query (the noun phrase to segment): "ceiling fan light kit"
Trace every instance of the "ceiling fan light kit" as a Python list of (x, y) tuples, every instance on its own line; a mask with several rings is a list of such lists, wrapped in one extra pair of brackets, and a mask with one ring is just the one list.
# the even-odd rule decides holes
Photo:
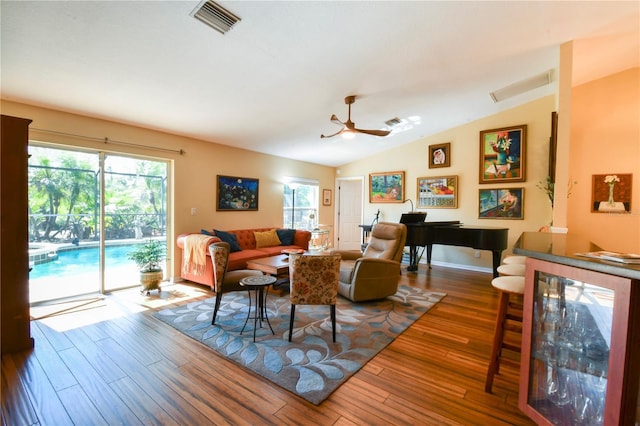
[(351, 104), (355, 103), (356, 96), (352, 95), (345, 97), (345, 102), (348, 106), (348, 119), (344, 122), (340, 121), (335, 114), (332, 114), (330, 121), (343, 126), (343, 128), (334, 134), (328, 135), (321, 134), (320, 138), (329, 138), (340, 134), (345, 139), (353, 139), (356, 133), (360, 133), (383, 137), (388, 135), (392, 132), (389, 130), (375, 130), (359, 129), (355, 127), (355, 123), (351, 121), (350, 115), (351, 111)]

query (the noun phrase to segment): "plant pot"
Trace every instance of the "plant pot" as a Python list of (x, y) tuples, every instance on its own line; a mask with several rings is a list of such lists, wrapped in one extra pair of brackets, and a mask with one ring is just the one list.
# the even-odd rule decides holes
[(159, 271), (152, 271), (146, 272), (140, 271), (140, 282), (142, 286), (141, 292), (146, 291), (149, 296), (151, 290), (157, 289), (159, 293), (161, 290), (159, 285), (163, 279), (163, 271), (161, 270)]

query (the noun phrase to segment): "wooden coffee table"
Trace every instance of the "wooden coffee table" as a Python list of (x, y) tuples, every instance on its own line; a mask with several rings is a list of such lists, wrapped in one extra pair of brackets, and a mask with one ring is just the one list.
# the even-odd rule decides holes
[(247, 269), (258, 270), (275, 277), (279, 280), (288, 277), (289, 271), (289, 259), (288, 255), (281, 254), (283, 255), (272, 256), (261, 258), (259, 258), (247, 261)]

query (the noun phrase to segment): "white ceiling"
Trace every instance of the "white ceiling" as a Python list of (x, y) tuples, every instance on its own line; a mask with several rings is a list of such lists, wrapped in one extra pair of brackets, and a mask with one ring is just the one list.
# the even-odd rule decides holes
[[(190, 16), (200, 1), (1, 1), (1, 85), (2, 98), (116, 121), (289, 158), (333, 166), (342, 165), (370, 153), (386, 150), (555, 92), (555, 83), (496, 104), (488, 93), (553, 68), (557, 75), (559, 44), (575, 39), (574, 85), (640, 65), (640, 1), (560, 2), (400, 1), (219, 1), (242, 20), (224, 36)], [(384, 128), (384, 121), (397, 117), (421, 116), (420, 124), (404, 132), (394, 132), (385, 139), (361, 134), (349, 142), (338, 137), (320, 140), (320, 133), (332, 134), (340, 128), (328, 120), (333, 112), (343, 121), (347, 119), (346, 95), (358, 95), (351, 117), (358, 127), (368, 129)]]

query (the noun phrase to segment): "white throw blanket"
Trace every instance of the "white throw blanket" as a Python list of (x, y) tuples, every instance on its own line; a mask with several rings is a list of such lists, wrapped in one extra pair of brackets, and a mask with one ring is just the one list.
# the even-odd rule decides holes
[(212, 239), (212, 236), (197, 234), (191, 234), (184, 239), (183, 258), (183, 273), (195, 275), (204, 275), (206, 268), (206, 256), (209, 244)]

